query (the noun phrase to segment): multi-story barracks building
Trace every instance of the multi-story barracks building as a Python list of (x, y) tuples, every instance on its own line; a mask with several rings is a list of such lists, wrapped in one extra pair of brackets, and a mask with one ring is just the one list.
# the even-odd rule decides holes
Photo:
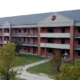
[(80, 10), (73, 10), (71, 11), (66, 11), (56, 12), (44, 13), (38, 14), (26, 15), (10, 17), (6, 17), (0, 18), (0, 46), (5, 46), (3, 45), (7, 44), (7, 41), (10, 42), (12, 38), (13, 40), (17, 38), (23, 41), (25, 43), (21, 44), (26, 48), (20, 50), (21, 53), (25, 53), (28, 54), (28, 53), (32, 54), (45, 55), (45, 45), (46, 47), (46, 54), (49, 56), (53, 56), (53, 53), (55, 53), (55, 55), (56, 55), (58, 51), (62, 51), (62, 54), (64, 54), (66, 50), (67, 52), (70, 56), (71, 61), (73, 58), (76, 59), (80, 59)]

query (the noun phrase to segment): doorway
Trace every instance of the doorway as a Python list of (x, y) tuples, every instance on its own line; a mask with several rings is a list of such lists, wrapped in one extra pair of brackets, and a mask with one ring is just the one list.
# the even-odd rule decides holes
[(28, 47), (28, 53), (30, 53), (30, 47)]
[(36, 49), (37, 48), (33, 47), (33, 54), (36, 54)]

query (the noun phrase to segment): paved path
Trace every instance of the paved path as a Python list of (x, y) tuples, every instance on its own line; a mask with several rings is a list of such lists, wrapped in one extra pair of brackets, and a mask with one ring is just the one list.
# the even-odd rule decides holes
[[(17, 75), (18, 78), (21, 78), (29, 80), (53, 80), (55, 79), (51, 79), (47, 77), (41, 76), (34, 74), (32, 74), (26, 71), (27, 68), (40, 64), (45, 62), (45, 60), (44, 60), (37, 62), (26, 65), (23, 67), (23, 71), (21, 71), (22, 74), (21, 75)], [(16, 68), (15, 67), (15, 69), (16, 69)]]

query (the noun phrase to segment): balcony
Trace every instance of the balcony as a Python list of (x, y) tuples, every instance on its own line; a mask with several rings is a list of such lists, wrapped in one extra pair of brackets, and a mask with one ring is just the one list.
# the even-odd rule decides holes
[(40, 37), (44, 37), (51, 38), (70, 38), (70, 33), (40, 33)]
[(8, 41), (4, 41), (4, 44), (8, 44), (10, 42)]
[(9, 36), (9, 33), (4, 33), (4, 36)]
[[(62, 44), (50, 43), (46, 43), (46, 48), (51, 48), (64, 49), (70, 49), (70, 44)], [(45, 43), (40, 43), (40, 47), (44, 47), (45, 49)]]
[(12, 37), (37, 37), (39, 35), (36, 33), (14, 33), (13, 32)]
[(26, 42), (21, 45), (25, 46), (38, 46), (38, 43), (36, 42)]
[(80, 33), (75, 33), (75, 38), (80, 38)]
[(80, 45), (76, 44), (75, 45), (74, 49), (76, 50), (80, 50)]

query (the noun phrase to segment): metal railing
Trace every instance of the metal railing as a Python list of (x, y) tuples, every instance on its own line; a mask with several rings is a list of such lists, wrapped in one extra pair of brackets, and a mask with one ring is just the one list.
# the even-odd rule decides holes
[(38, 36), (38, 34), (36, 33), (12, 33), (12, 36)]
[(80, 48), (80, 45), (76, 44), (75, 47), (76, 48)]
[(75, 33), (75, 37), (80, 37), (80, 33)]
[(34, 45), (38, 45), (38, 43), (36, 42), (24, 42), (23, 45), (30, 45), (28, 46)]
[(3, 34), (1, 33), (0, 33), (1, 36)]
[(1, 39), (0, 42), (1, 43), (3, 43)]

